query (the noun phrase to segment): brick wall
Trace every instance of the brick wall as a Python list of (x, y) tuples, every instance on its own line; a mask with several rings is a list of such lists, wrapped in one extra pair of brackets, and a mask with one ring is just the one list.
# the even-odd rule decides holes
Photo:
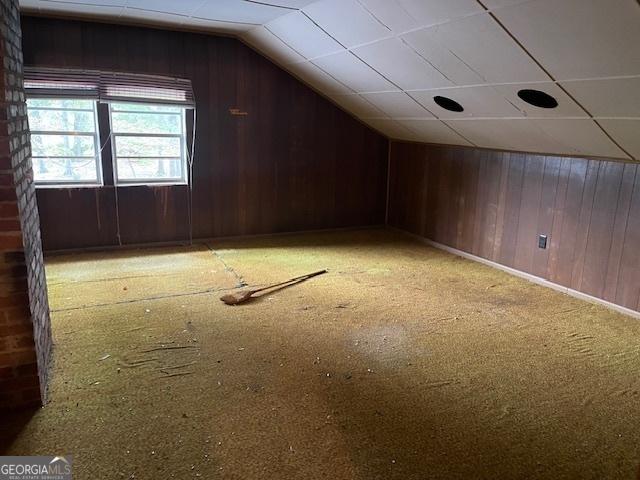
[(51, 349), (50, 322), (41, 244), (39, 220), (31, 164), (29, 131), (23, 87), (20, 20), (17, 0), (0, 0), (0, 65), (2, 69), (0, 76), (0, 409), (40, 405), (45, 399)]

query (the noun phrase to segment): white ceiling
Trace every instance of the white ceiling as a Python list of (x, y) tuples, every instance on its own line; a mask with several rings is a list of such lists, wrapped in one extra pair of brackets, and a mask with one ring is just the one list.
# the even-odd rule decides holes
[[(640, 2), (636, 0), (139, 0), (19, 0), (24, 10), (162, 25), (234, 34), (377, 130), (397, 139), (551, 153), (588, 155), (640, 160)], [(523, 88), (541, 90), (553, 96), (560, 105), (554, 109), (541, 109), (523, 102), (516, 93)], [(435, 95), (450, 97), (466, 108), (458, 114), (442, 109), (432, 100)]]

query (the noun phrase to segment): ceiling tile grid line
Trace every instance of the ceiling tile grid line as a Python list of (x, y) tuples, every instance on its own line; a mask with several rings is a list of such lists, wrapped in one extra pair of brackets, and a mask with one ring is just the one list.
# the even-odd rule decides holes
[[(272, 35), (282, 42), (282, 44), (295, 52), (304, 59), (305, 57), (302, 52), (297, 49), (293, 46), (286, 42), (286, 41), (270, 28), (268, 24), (265, 24), (263, 27)], [(312, 63), (311, 61), (305, 60), (301, 62), (294, 62), (288, 65), (295, 65), (299, 63)], [(254, 30), (252, 30), (246, 33), (250, 33)], [(282, 66), (287, 66), (287, 63)], [(259, 48), (258, 46), (255, 47)], [(246, 39), (246, 34), (245, 37)]]
[(458, 131), (450, 125), (447, 121), (443, 120), (442, 119), (442, 123), (449, 129), (453, 132), (461, 137), (466, 141), (470, 143), (472, 146), (477, 147), (479, 146), (472, 141), (460, 132)]
[(172, 12), (167, 12), (159, 10), (152, 8), (148, 8), (136, 7), (129, 4), (129, 0), (125, 0), (123, 7), (123, 11), (121, 14), (121, 16), (126, 13), (127, 10), (132, 9), (142, 11), (147, 11), (159, 13), (171, 13), (172, 15), (176, 15), (189, 18), (193, 17), (194, 13), (205, 4), (207, 0), (203, 0), (198, 3), (196, 3), (194, 7), (190, 10), (188, 14), (183, 14)]
[[(398, 89), (403, 90), (398, 85), (371, 65), (353, 51), (351, 51), (352, 56), (353, 55), (364, 64)], [(303, 15), (309, 19), (314, 25), (332, 39), (342, 46), (346, 50), (348, 50), (346, 46), (328, 32), (313, 19), (303, 10), (302, 11)], [(326, 73), (330, 74), (320, 67)]]
[[(508, 82), (497, 82), (450, 86), (423, 88), (410, 88), (402, 90), (407, 93), (414, 93), (434, 91), (445, 91), (453, 89), (464, 89), (480, 87), (520, 86), (521, 85), (538, 85), (543, 86), (546, 84), (564, 85), (571, 82), (582, 82), (601, 81), (625, 79), (636, 79), (640, 80), (640, 75), (632, 75), (621, 77), (602, 77), (586, 79), (558, 80), (542, 80), (530, 81)], [(362, 91), (353, 91), (353, 93), (365, 94), (388, 93), (397, 92), (398, 90), (364, 90)], [(317, 66), (313, 61), (305, 61), (286, 64), (279, 65), (286, 68), (307, 64), (312, 64)], [(260, 48), (251, 43), (248, 44), (254, 48)], [(594, 115), (594, 118), (598, 118), (598, 115)], [(286, 45), (292, 50), (296, 50)], [(327, 56), (332, 56), (336, 53)], [(633, 116), (631, 118), (638, 118)]]
[(275, 4), (265, 1), (247, 0), (243, 0), (244, 2), (249, 3), (264, 5), (290, 10), (298, 10), (297, 8)]
[(425, 105), (417, 100), (415, 96), (411, 95), (411, 92), (403, 92), (406, 93), (412, 100), (423, 108), (430, 114), (435, 118), (439, 119), (442, 117), (440, 117), (435, 109), (430, 109)]
[(356, 0), (359, 5), (374, 19), (381, 25), (386, 29), (391, 32), (391, 29), (378, 18), (363, 2), (362, 0)]

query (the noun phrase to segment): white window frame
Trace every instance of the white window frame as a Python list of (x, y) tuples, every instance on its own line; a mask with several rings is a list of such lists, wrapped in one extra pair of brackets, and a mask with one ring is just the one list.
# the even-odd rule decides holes
[[(187, 163), (186, 126), (186, 113), (187, 107), (180, 105), (156, 103), (144, 103), (151, 106), (179, 108), (181, 117), (181, 132), (176, 134), (141, 133), (118, 133), (114, 132), (114, 126), (112, 118), (113, 108), (113, 104), (128, 104), (133, 102), (122, 101), (118, 102), (109, 102), (109, 121), (111, 132), (111, 145), (113, 172), (114, 185), (119, 186), (129, 186), (152, 185), (156, 186), (167, 185), (188, 185)], [(165, 179), (163, 178), (148, 178), (130, 179), (120, 180), (118, 174), (118, 158), (116, 144), (116, 139), (118, 136), (123, 137), (145, 137), (168, 138), (180, 138), (180, 157), (137, 156), (139, 157), (124, 156), (120, 158), (139, 159), (179, 159), (181, 167), (181, 177)], [(115, 113), (127, 113), (145, 115), (162, 114), (162, 112), (153, 112), (116, 110)], [(167, 112), (173, 114), (177, 112)]]
[[(55, 188), (96, 187), (100, 187), (104, 185), (103, 180), (100, 143), (100, 134), (96, 100), (91, 100), (92, 105), (95, 132), (75, 132), (53, 131), (30, 130), (30, 135), (54, 135), (77, 136), (92, 136), (94, 143), (94, 163), (96, 170), (96, 182), (84, 180), (73, 181), (65, 180), (39, 180), (34, 177), (34, 183), (37, 188)], [(80, 111), (85, 112), (90, 110), (75, 108), (49, 107), (35, 107), (30, 110)], [(38, 159), (66, 158), (73, 159), (88, 159), (93, 158), (88, 156), (84, 157), (63, 156), (65, 157), (37, 156), (31, 152), (32, 163)], [(30, 95), (27, 100), (68, 100), (68, 97), (57, 97)], [(29, 113), (29, 108), (27, 108), (27, 118)]]

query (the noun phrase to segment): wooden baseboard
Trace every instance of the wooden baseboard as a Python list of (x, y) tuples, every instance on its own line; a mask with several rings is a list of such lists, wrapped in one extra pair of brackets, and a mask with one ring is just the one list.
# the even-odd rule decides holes
[(487, 265), (524, 279), (536, 284), (547, 287), (579, 299), (592, 303), (601, 305), (615, 311), (640, 320), (640, 312), (616, 304), (552, 282), (545, 279), (498, 263), (431, 240), (395, 227), (388, 226), (386, 228), (402, 233), (415, 239), (422, 243), (458, 256)]
[[(198, 238), (193, 239), (193, 244), (203, 244), (212, 243), (218, 241), (225, 241), (240, 240), (257, 238), (275, 238), (306, 234), (356, 231), (374, 229), (382, 229), (387, 228), (382, 224), (361, 226), (306, 230), (246, 235), (229, 236)], [(81, 247), (65, 249), (49, 250), (44, 251), (45, 256), (52, 256), (79, 253), (126, 250), (130, 249), (149, 248), (157, 248), (175, 246), (186, 246), (190, 245), (189, 239), (181, 240), (159, 242), (135, 243), (130, 244)]]

